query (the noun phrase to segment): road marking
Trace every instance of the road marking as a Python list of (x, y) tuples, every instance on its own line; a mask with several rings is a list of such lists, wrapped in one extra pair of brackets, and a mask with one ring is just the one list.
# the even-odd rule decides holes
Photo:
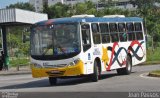
[(140, 77), (148, 79), (156, 79), (160, 80), (160, 78), (147, 76), (149, 73), (142, 73), (144, 74), (140, 74)]

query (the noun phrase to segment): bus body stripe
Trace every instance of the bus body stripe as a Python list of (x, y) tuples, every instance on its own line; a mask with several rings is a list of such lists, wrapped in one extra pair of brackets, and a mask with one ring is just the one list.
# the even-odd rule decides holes
[[(120, 67), (121, 66), (123, 65), (126, 64), (126, 59), (122, 60), (122, 62), (119, 61), (118, 57), (122, 50), (124, 50), (126, 52), (126, 56), (127, 54), (132, 52), (132, 54), (133, 52), (132, 57), (134, 57), (138, 60), (141, 61), (143, 59), (144, 55), (145, 55), (143, 50), (142, 45), (144, 42), (143, 40), (140, 44), (136, 39), (136, 41), (132, 41), (129, 47), (128, 46), (128, 51), (123, 47), (119, 47), (118, 43), (116, 41), (113, 45), (113, 47), (110, 46), (106, 48), (108, 48), (108, 51), (111, 51), (111, 55), (110, 62), (108, 64), (107, 70), (110, 70), (111, 66), (115, 63), (116, 60)], [(137, 53), (140, 48), (143, 52), (143, 56), (141, 58)], [(134, 45), (138, 45), (136, 49), (134, 51), (133, 47)], [(117, 52), (115, 52), (115, 49), (117, 45), (119, 48)]]

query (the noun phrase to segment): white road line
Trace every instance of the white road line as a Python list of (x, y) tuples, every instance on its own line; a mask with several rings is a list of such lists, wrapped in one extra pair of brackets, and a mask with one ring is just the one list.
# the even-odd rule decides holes
[(156, 79), (160, 80), (160, 78), (156, 77), (154, 77), (146, 76), (150, 73), (142, 73), (144, 74), (140, 74), (140, 77), (148, 79)]

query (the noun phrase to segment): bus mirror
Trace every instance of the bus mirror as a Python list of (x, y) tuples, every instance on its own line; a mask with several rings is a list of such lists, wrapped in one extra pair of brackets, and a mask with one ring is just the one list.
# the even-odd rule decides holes
[(25, 42), (30, 40), (30, 37), (26, 35), (23, 35), (22, 38), (23, 43), (27, 43)]
[(25, 43), (27, 41), (29, 41), (30, 37), (28, 36), (30, 32), (30, 28), (25, 28), (22, 33), (22, 42)]

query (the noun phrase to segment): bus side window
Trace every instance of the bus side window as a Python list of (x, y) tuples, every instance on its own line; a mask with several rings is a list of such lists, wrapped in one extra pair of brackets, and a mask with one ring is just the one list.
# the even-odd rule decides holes
[(141, 23), (135, 23), (135, 31), (137, 40), (143, 40), (143, 38), (142, 27)]
[(92, 23), (91, 25), (93, 34), (93, 38), (94, 44), (100, 44), (101, 42), (101, 36), (99, 30), (99, 25), (96, 23)]
[(135, 36), (134, 27), (133, 23), (128, 23), (126, 24), (127, 30), (128, 40), (130, 41), (135, 40)]
[(121, 42), (127, 41), (127, 35), (125, 23), (119, 23), (118, 26), (118, 28), (120, 39)]
[(110, 37), (109, 28), (107, 23), (101, 23), (99, 24), (102, 38), (102, 43), (109, 43), (110, 41)]
[(118, 32), (117, 28), (117, 24), (115, 23), (110, 23), (109, 26), (110, 33), (112, 41), (113, 42), (118, 42), (119, 40)]
[(87, 30), (82, 30), (82, 38), (83, 44), (90, 44), (89, 39), (88, 33)]
[(83, 50), (86, 51), (90, 48), (91, 48), (91, 43), (90, 30), (90, 26), (87, 24), (83, 24), (81, 27), (82, 31), (81, 29), (82, 35), (82, 40), (83, 46)]

